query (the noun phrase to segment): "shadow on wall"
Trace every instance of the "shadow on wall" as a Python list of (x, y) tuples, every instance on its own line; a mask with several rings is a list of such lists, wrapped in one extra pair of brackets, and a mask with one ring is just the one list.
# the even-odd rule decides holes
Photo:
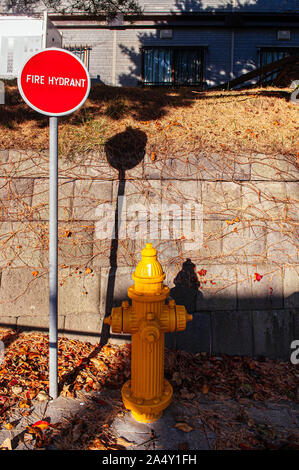
[[(125, 193), (125, 182), (126, 184), (125, 174), (126, 170), (132, 169), (142, 161), (145, 155), (145, 150), (147, 142), (147, 136), (143, 131), (129, 127), (125, 131), (115, 135), (106, 142), (105, 147), (106, 158), (110, 166), (118, 170), (119, 174), (119, 180), (114, 220), (114, 236), (111, 241), (109, 262), (110, 266), (108, 277), (106, 296), (105, 317), (110, 316), (114, 300), (115, 281), (117, 268), (117, 256), (119, 241), (119, 215), (122, 211), (122, 199)], [(100, 338), (100, 345), (104, 344), (108, 341), (110, 326), (103, 323)]]

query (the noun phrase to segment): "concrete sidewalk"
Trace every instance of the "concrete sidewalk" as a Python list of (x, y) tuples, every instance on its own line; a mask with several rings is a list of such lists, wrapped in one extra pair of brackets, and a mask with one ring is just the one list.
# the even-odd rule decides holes
[(15, 427), (10, 430), (3, 428), (0, 432), (0, 445), (7, 438), (11, 439), (12, 449), (25, 450), (34, 449), (34, 440), (25, 428), (39, 420), (45, 420), (53, 424), (59, 423), (50, 442), (41, 445), (41, 449), (65, 450), (70, 449), (86, 449), (93, 447), (89, 444), (98, 438), (122, 443), (127, 450), (210, 450), (222, 448), (234, 449), (248, 446), (248, 436), (261, 445), (283, 447), (291, 443), (299, 446), (299, 405), (292, 402), (275, 403), (271, 402), (262, 403), (251, 400), (241, 400), (212, 401), (196, 395), (192, 400), (183, 400), (175, 394), (172, 402), (159, 421), (149, 424), (138, 423), (131, 417), (131, 413), (124, 410), (121, 400), (120, 390), (103, 388), (100, 392), (85, 394), (75, 399), (61, 396), (53, 401), (34, 402), (34, 406), (22, 417), (23, 410), (16, 408), (11, 410), (9, 421)]

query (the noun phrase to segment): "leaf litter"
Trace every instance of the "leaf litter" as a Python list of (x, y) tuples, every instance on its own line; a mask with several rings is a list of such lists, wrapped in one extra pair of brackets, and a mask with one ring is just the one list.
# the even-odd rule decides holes
[[(268, 402), (294, 405), (298, 400), (298, 379), (295, 366), (288, 362), (275, 361), (264, 358), (253, 359), (248, 357), (228, 356), (211, 357), (204, 353), (195, 354), (182, 351), (165, 349), (165, 376), (172, 384), (174, 391), (173, 401), (184, 409), (189, 417), (178, 417), (175, 427), (185, 434), (194, 429), (194, 419), (199, 418), (199, 426), (205, 433), (214, 432), (216, 437), (213, 449), (279, 449), (284, 448), (299, 449), (299, 437), (295, 430), (287, 430), (268, 424), (258, 423), (247, 414), (250, 407), (266, 407)], [(23, 438), (24, 442), (31, 442), (35, 448), (47, 448), (53, 444), (60, 449), (120, 450), (128, 448), (133, 444), (114, 435), (110, 427), (114, 417), (126, 413), (120, 397), (120, 388), (130, 375), (130, 345), (96, 344), (60, 337), (58, 341), (58, 368), (60, 396), (75, 400), (80, 399), (84, 405), (84, 413), (79, 417), (72, 417), (53, 424), (44, 417), (27, 426)], [(27, 333), (10, 330), (0, 333), (0, 339), (5, 343), (5, 358), (0, 367), (0, 426), (7, 430), (15, 428), (11, 423), (12, 410), (17, 409), (23, 417), (30, 416), (33, 405), (38, 401), (48, 401), (48, 358), (49, 340), (47, 335), (38, 333)], [(6, 441), (0, 444), (1, 449), (10, 449), (10, 444)], [(108, 390), (108, 395), (99, 396), (102, 390)]]

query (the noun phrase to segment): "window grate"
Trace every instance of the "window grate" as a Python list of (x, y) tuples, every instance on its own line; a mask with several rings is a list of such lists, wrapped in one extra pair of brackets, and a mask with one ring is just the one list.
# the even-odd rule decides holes
[(153, 85), (168, 86), (175, 85), (182, 86), (195, 85), (202, 86), (203, 82), (204, 47), (197, 48), (175, 47), (146, 47), (142, 49), (143, 63), (143, 81), (144, 85)]
[(73, 53), (74, 54), (81, 60), (88, 70), (89, 70), (90, 55), (91, 48), (90, 46), (82, 45), (76, 46), (78, 45), (73, 45), (71, 46), (64, 46), (64, 50), (65, 49)]

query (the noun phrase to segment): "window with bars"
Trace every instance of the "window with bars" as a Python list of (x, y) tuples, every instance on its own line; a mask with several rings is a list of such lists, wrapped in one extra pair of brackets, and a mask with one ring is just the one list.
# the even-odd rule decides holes
[(142, 49), (143, 61), (143, 81), (144, 85), (185, 85), (196, 85), (201, 86), (203, 82), (203, 74), (204, 48), (182, 47), (146, 47)]
[[(299, 57), (299, 48), (289, 48), (285, 47), (281, 48), (273, 47), (261, 48), (260, 51), (260, 66), (263, 66), (284, 58), (285, 57), (292, 55), (298, 55)], [(264, 83), (273, 81), (277, 76), (278, 72), (273, 72), (275, 73), (270, 74), (265, 78)]]
[(64, 50), (65, 49), (73, 53), (74, 54), (81, 60), (89, 71), (90, 54), (91, 47), (87, 46), (79, 45), (80, 46), (75, 45), (73, 46), (64, 46)]

